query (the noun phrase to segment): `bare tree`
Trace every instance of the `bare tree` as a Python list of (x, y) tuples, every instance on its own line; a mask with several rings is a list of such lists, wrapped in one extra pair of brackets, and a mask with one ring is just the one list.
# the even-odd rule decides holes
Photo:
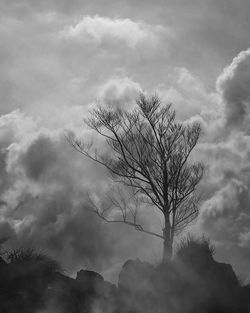
[[(188, 160), (192, 151), (196, 145), (202, 129), (198, 123), (189, 124), (176, 121), (175, 112), (170, 105), (162, 104), (158, 96), (147, 97), (142, 93), (136, 102), (136, 107), (129, 111), (116, 109), (103, 106), (99, 106), (91, 111), (91, 116), (85, 121), (89, 127), (105, 138), (110, 151), (106, 154), (100, 151), (91, 144), (75, 138), (70, 140), (75, 149), (88, 158), (106, 167), (115, 182), (120, 183), (133, 190), (133, 200), (142, 204), (146, 203), (151, 205), (152, 209), (157, 209), (162, 213), (164, 220), (163, 232), (159, 234), (148, 230), (138, 223), (137, 208), (135, 204), (131, 210), (131, 201), (120, 201), (111, 199), (107, 207), (102, 207), (91, 201), (90, 209), (94, 211), (97, 215), (108, 222), (117, 223), (121, 222), (135, 227), (137, 230), (151, 234), (164, 239), (163, 260), (167, 260), (172, 254), (174, 235), (179, 232), (195, 219), (198, 213), (198, 199), (196, 189), (203, 175), (203, 166), (200, 162), (190, 164)], [(113, 207), (120, 209), (121, 218), (110, 218), (109, 210)]]

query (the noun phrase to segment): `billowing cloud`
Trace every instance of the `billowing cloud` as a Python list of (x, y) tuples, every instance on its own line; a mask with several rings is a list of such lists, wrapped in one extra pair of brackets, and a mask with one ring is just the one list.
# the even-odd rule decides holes
[(67, 38), (71, 38), (83, 41), (87, 39), (93, 40), (98, 44), (110, 40), (119, 41), (124, 43), (131, 48), (135, 48), (139, 44), (145, 42), (149, 44), (156, 44), (159, 39), (157, 33), (164, 31), (164, 28), (160, 26), (154, 26), (148, 25), (143, 22), (135, 22), (128, 18), (124, 19), (113, 19), (106, 17), (102, 17), (97, 15), (93, 17), (89, 16), (84, 16), (77, 24), (73, 26), (69, 26), (64, 29), (61, 34)]
[(57, 154), (54, 145), (49, 139), (45, 137), (41, 137), (36, 140), (29, 148), (27, 152), (23, 158), (22, 162), (25, 168), (27, 174), (31, 179), (38, 180), (43, 173), (51, 168), (56, 160)]
[(225, 105), (225, 112), (226, 124), (229, 126), (236, 127), (241, 129), (248, 126), (245, 124), (249, 121), (250, 111), (250, 92), (249, 88), (250, 82), (250, 48), (248, 50), (240, 52), (233, 60), (233, 61), (229, 66), (225, 68), (223, 73), (219, 77), (217, 81), (217, 88), (222, 97), (222, 100)]
[(208, 92), (203, 84), (200, 79), (192, 74), (188, 69), (184, 68), (175, 68), (172, 78), (171, 86), (170, 88), (164, 84), (160, 84), (157, 89), (160, 95), (165, 101), (172, 103), (177, 113), (177, 117), (183, 120), (189, 119), (195, 117), (202, 119), (205, 122), (211, 122), (211, 119), (215, 120), (214, 119), (219, 116), (220, 108), (218, 102), (219, 96), (214, 92)]
[(127, 77), (113, 77), (107, 81), (101, 86), (99, 88), (99, 96), (101, 100), (102, 101), (107, 104), (113, 106), (126, 109), (129, 106), (133, 103), (134, 103), (140, 92), (142, 92), (142, 88), (139, 83)]
[(146, 241), (143, 236), (134, 231), (128, 231), (126, 226), (111, 226), (107, 225), (93, 214), (84, 209), (86, 204), (86, 190), (93, 192), (99, 191), (105, 187), (106, 177), (104, 169), (81, 157), (66, 141), (63, 130), (49, 130), (40, 126), (37, 122), (17, 111), (0, 117), (1, 135), (0, 144), (3, 148), (0, 153), (0, 171), (1, 175), (0, 206), (1, 213), (0, 224), (0, 241), (8, 238), (5, 244), (8, 247), (34, 247), (45, 251), (62, 262), (63, 267), (70, 273), (83, 267), (87, 267), (101, 271), (108, 271), (108, 277), (114, 280), (113, 266), (121, 266), (124, 259), (136, 250), (149, 257), (152, 249), (145, 249), (151, 246), (152, 239), (148, 237), (148, 242), (145, 246), (140, 243)]
[[(250, 212), (248, 207), (249, 201), (250, 178), (249, 163), (250, 148), (249, 141), (249, 115), (250, 95), (248, 87), (250, 80), (250, 57), (249, 49), (240, 53), (235, 57), (230, 65), (226, 67), (222, 74), (218, 77), (216, 86), (218, 93), (215, 98), (217, 101), (217, 110), (211, 111), (209, 125), (214, 126), (214, 130), (204, 136), (198, 147), (199, 156), (203, 161), (206, 166), (206, 171), (204, 179), (201, 185), (203, 200), (199, 217), (195, 229), (201, 233), (205, 232), (219, 248), (217, 254), (220, 259), (229, 261), (234, 265), (238, 273), (248, 273), (248, 278), (250, 273), (246, 271), (249, 252), (247, 244), (249, 238)], [(230, 250), (236, 252), (230, 254)]]
[[(87, 188), (101, 189), (106, 183), (106, 170), (80, 157), (66, 142), (63, 129), (70, 129), (86, 138), (89, 134), (82, 125), (82, 119), (86, 117), (88, 106), (95, 106), (95, 99), (113, 106), (129, 107), (139, 91), (145, 89), (148, 93), (158, 91), (164, 101), (172, 102), (179, 118), (201, 121), (204, 130), (196, 155), (206, 164), (206, 173), (201, 187), (204, 197), (198, 224), (200, 233), (204, 231), (220, 246), (221, 256), (229, 262), (234, 254), (233, 264), (241, 271), (249, 259), (249, 234), (250, 216), (248, 207), (250, 182), (249, 110), (250, 52), (246, 50), (250, 41), (249, 24), (249, 0), (228, 0), (226, 8), (223, 1), (191, 1), (154, 2), (137, 0), (131, 4), (127, 1), (96, 0), (48, 1), (27, 0), (22, 2), (2, 0), (0, 4), (0, 33), (1, 41), (0, 64), (0, 89), (1, 95), (0, 116), (0, 238), (10, 237), (9, 245), (36, 245), (58, 257), (70, 270), (88, 264), (112, 272), (113, 268), (138, 251), (139, 256), (153, 256), (159, 260), (161, 242), (121, 227), (108, 227), (82, 210), (83, 192)], [(213, 84), (218, 77), (216, 91)], [(232, 58), (242, 50), (231, 63)]]
[(248, 248), (250, 244), (250, 232), (249, 230), (245, 232), (242, 232), (240, 235), (240, 246), (242, 246), (244, 248)]
[[(14, 247), (20, 245), (37, 247), (46, 251), (61, 259), (65, 258), (71, 269), (80, 264), (84, 265), (101, 266), (112, 256), (112, 239), (108, 234), (100, 221), (83, 209), (84, 203), (82, 192), (85, 187), (84, 177), (89, 170), (80, 166), (81, 160), (76, 153), (71, 156), (72, 150), (66, 141), (63, 133), (53, 132), (41, 128), (28, 118), (17, 112), (14, 112), (0, 118), (2, 134), (0, 144), (6, 146), (1, 154), (1, 222), (1, 238), (9, 237), (8, 245)], [(93, 230), (94, 235), (91, 242), (87, 238)], [(27, 133), (28, 128), (31, 133)], [(98, 170), (94, 175), (98, 175)]]

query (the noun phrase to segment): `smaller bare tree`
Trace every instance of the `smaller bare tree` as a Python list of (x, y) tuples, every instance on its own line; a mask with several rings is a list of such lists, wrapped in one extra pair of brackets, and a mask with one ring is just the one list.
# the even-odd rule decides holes
[[(105, 138), (110, 151), (106, 153), (99, 151), (93, 144), (74, 138), (69, 139), (75, 149), (86, 157), (106, 167), (114, 181), (133, 190), (131, 200), (122, 201), (123, 197), (111, 198), (106, 207), (100, 206), (89, 196), (89, 208), (101, 218), (110, 223), (123, 223), (133, 226), (139, 231), (145, 232), (163, 239), (163, 260), (167, 260), (172, 254), (172, 248), (175, 234), (183, 229), (196, 218), (198, 211), (197, 187), (203, 175), (203, 166), (200, 162), (189, 164), (188, 160), (199, 139), (201, 128), (198, 123), (191, 124), (177, 122), (175, 112), (168, 103), (163, 105), (157, 96), (147, 97), (142, 94), (136, 102), (136, 107), (130, 111), (114, 109), (110, 107), (100, 106), (91, 111), (91, 117), (85, 121), (89, 127)], [(152, 209), (160, 210), (164, 219), (164, 226), (162, 234), (146, 230), (138, 221), (138, 206), (146, 203), (150, 205)], [(119, 209), (121, 218), (113, 217), (109, 210), (115, 207)]]

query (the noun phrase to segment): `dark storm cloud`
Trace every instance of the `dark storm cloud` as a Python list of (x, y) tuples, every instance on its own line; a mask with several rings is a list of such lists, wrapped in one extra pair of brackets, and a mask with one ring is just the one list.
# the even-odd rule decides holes
[[(38, 133), (32, 133), (33, 139), (27, 142), (16, 133), (4, 154), (1, 155), (1, 184), (6, 188), (1, 188), (2, 197), (0, 234), (2, 238), (9, 237), (8, 245), (14, 247), (19, 245), (24, 246), (32, 246), (47, 251), (65, 262), (70, 270), (80, 265), (85, 266), (89, 264), (102, 268), (103, 264), (109, 261), (112, 255), (112, 239), (106, 229), (100, 221), (83, 209), (84, 205), (84, 199), (81, 195), (84, 187), (84, 170), (79, 176), (79, 169), (76, 163), (80, 164), (80, 160), (72, 152), (63, 135)], [(6, 123), (6, 128), (10, 128), (10, 124)], [(10, 177), (10, 183), (6, 183)], [(13, 197), (15, 199), (13, 207)], [(11, 197), (12, 201), (8, 201)]]
[(70, 191), (65, 188), (60, 192), (55, 192), (48, 197), (44, 194), (35, 199), (30, 199), (23, 205), (27, 208), (19, 208), (19, 215), (29, 207), (28, 212), (33, 215), (32, 219), (29, 223), (25, 224), (17, 231), (16, 236), (13, 241), (13, 245), (31, 246), (46, 251), (61, 261), (64, 267), (71, 272), (81, 267), (90, 267), (102, 270), (109, 262), (113, 255), (113, 251), (112, 236), (105, 227), (93, 214), (89, 213), (83, 209), (83, 205), (76, 205), (74, 202), (75, 195)]
[(38, 180), (41, 175), (47, 170), (51, 170), (50, 169), (56, 161), (57, 159), (57, 152), (52, 141), (48, 138), (44, 137), (40, 137), (29, 147), (27, 152), (26, 153), (23, 157), (22, 162), (29, 177), (35, 180)]
[[(8, 247), (33, 247), (45, 251), (62, 262), (63, 267), (70, 273), (86, 267), (101, 271), (105, 271), (115, 264), (120, 266), (120, 262), (127, 256), (133, 255), (135, 250), (150, 257), (150, 251), (145, 248), (150, 246), (151, 238), (146, 239), (147, 244), (144, 248), (141, 242), (145, 242), (144, 236), (137, 235), (135, 231), (130, 231), (125, 227), (111, 227), (100, 220), (93, 214), (84, 209), (86, 205), (85, 193), (87, 189), (92, 192), (100, 191), (106, 180), (104, 172), (91, 162), (84, 162), (81, 156), (77, 154), (67, 142), (63, 133), (45, 130), (34, 126), (28, 118), (19, 113), (15, 112), (0, 118), (3, 132), (8, 129), (12, 136), (7, 139), (9, 132), (5, 131), (7, 137), (2, 136), (0, 144), (5, 143), (7, 149), (2, 158), (1, 168), (2, 174), (0, 180), (4, 188), (1, 189), (1, 201), (0, 240), (8, 238), (5, 244)], [(113, 269), (107, 272), (108, 277), (114, 279)], [(19, 123), (22, 127), (16, 128)]]

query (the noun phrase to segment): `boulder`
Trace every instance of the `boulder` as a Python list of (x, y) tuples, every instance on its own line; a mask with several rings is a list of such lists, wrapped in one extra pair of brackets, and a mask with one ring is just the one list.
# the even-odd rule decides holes
[(86, 270), (80, 270), (77, 274), (76, 280), (77, 282), (82, 284), (86, 284), (86, 285), (95, 283), (102, 282), (104, 281), (103, 277), (98, 273), (94, 271)]
[(155, 274), (155, 268), (147, 262), (143, 262), (138, 259), (134, 260), (129, 260), (125, 262), (119, 275), (118, 286), (120, 289), (137, 291), (142, 291), (151, 288), (151, 279)]

